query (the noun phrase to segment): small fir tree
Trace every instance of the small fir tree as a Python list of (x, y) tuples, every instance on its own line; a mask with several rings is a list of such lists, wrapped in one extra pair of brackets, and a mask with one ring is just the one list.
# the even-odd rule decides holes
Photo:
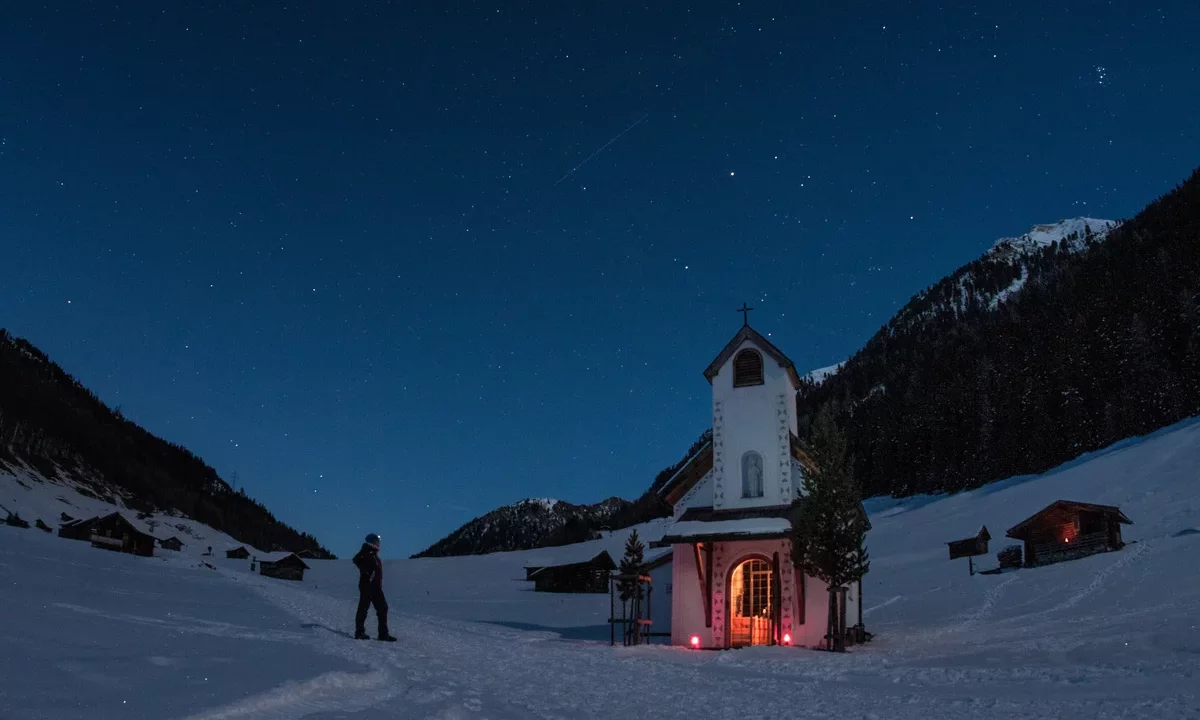
[(831, 640), (830, 649), (843, 651), (844, 643), (840, 630), (838, 590), (861, 578), (870, 567), (865, 547), (865, 533), (869, 526), (853, 471), (853, 462), (848, 453), (845, 433), (834, 422), (832, 408), (822, 407), (815, 418), (811, 440), (811, 453), (815, 468), (805, 475), (803, 482), (805, 497), (799, 502), (793, 515), (792, 556), (796, 567), (828, 584), (829, 592), (828, 636)]
[(620, 575), (625, 576), (633, 576), (632, 579), (619, 581), (618, 587), (620, 594), (620, 598), (623, 602), (635, 599), (641, 601), (643, 593), (642, 585), (637, 581), (636, 576), (640, 575), (644, 564), (643, 558), (644, 547), (635, 528), (631, 533), (627, 540), (625, 547), (625, 553), (620, 565)]

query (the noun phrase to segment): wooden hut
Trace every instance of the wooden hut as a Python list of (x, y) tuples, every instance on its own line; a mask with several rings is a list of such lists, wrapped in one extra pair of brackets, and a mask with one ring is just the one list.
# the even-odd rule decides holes
[(288, 580), (303, 581), (303, 572), (309, 568), (297, 554), (286, 552), (271, 553), (259, 559), (260, 574), (265, 576)]
[(533, 579), (533, 574), (542, 569), (543, 566), (527, 566), (524, 568), (525, 572), (525, 580), (529, 581)]
[(609, 575), (617, 566), (606, 551), (602, 551), (589, 560), (570, 564), (543, 567), (530, 574), (530, 578), (535, 584), (535, 590), (540, 592), (593, 593), (603, 594), (609, 592)]
[(1024, 543), (1024, 566), (1031, 567), (1079, 558), (1098, 553), (1119, 550), (1124, 546), (1120, 526), (1131, 522), (1118, 507), (1063, 500), (1058, 500), (1007, 531), (1006, 535)]
[(63, 538), (75, 540), (86, 540), (90, 541), (92, 533), (92, 526), (100, 518), (94, 517), (92, 518), (80, 519), (72, 520), (61, 525), (58, 532), (58, 536)]
[(229, 559), (249, 559), (250, 554), (245, 545), (226, 551), (226, 557)]
[(95, 521), (92, 525), (91, 544), (95, 547), (149, 557), (153, 555), (155, 538), (142, 530), (119, 512), (114, 512)]
[(160, 540), (159, 541), (160, 548), (161, 547), (168, 550), (177, 551), (181, 551), (183, 546), (182, 540), (174, 536), (169, 538)]

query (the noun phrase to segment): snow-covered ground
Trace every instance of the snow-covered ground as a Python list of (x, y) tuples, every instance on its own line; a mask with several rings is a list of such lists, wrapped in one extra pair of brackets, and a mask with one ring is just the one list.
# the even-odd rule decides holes
[[(578, 546), (476, 557), (388, 561), (384, 572), (396, 645), (350, 640), (356, 573), (348, 561), (314, 561), (302, 584), (250, 575), (247, 562), (219, 560), (211, 570), (186, 553), (146, 559), (107, 552), (37, 531), (0, 527), (0, 716), (27, 718), (663, 718), (832, 717), (859, 718), (1200, 718), (1200, 498), (1200, 421), (1190, 421), (1088, 456), (1040, 477), (1016, 478), (957, 496), (870, 501), (872, 565), (864, 593), (866, 623), (877, 639), (842, 656), (791, 647), (705, 653), (666, 647), (607, 647), (607, 597), (538, 594), (524, 580), (523, 566), (572, 561), (606, 549), (617, 558), (626, 532)], [(1135, 524), (1123, 528), (1128, 547), (1118, 552), (1036, 569), (969, 577), (963, 560), (948, 562), (945, 541), (971, 536), (985, 523), (991, 532), (993, 553), (1005, 545), (1004, 530), (1058, 498), (1119, 505)], [(639, 528), (651, 540), (666, 527), (662, 521)]]
[[(0, 521), (9, 512), (14, 512), (32, 525), (39, 519), (56, 532), (63, 523), (62, 514), (77, 519), (87, 519), (119, 511), (137, 528), (162, 540), (176, 537), (184, 544), (180, 554), (199, 557), (211, 546), (216, 551), (232, 548), (242, 544), (226, 534), (184, 516), (156, 513), (142, 520), (124, 505), (125, 497), (118, 492), (105, 490), (109, 498), (101, 498), (96, 491), (104, 484), (71, 479), (60, 469), (55, 481), (48, 481), (33, 468), (18, 462), (10, 461), (0, 465)], [(155, 550), (164, 554), (172, 551)]]

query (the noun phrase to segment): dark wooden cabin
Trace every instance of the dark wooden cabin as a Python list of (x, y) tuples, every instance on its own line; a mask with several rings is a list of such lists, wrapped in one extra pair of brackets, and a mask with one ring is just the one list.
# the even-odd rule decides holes
[(1120, 549), (1124, 547), (1120, 525), (1133, 523), (1117, 507), (1062, 500), (1058, 500), (1007, 531), (1006, 535), (1024, 543), (1024, 567), (1034, 567)]
[(26, 529), (30, 528), (29, 522), (19, 517), (19, 514), (9, 512), (4, 521), (5, 524), (11, 526)]
[(250, 553), (245, 546), (239, 546), (239, 547), (226, 551), (226, 557), (229, 559), (247, 559), (250, 557)]
[(153, 555), (155, 538), (139, 529), (120, 513), (114, 512), (95, 521), (92, 526), (91, 543), (94, 547), (149, 557)]
[(288, 580), (303, 581), (303, 572), (310, 568), (294, 553), (276, 553), (259, 560), (260, 574), (265, 576)]
[(542, 566), (527, 566), (524, 568), (525, 572), (525, 581), (533, 580), (533, 574), (542, 569)]
[(603, 594), (609, 592), (609, 576), (616, 566), (610, 555), (604, 550), (591, 559), (576, 563), (543, 567), (530, 574), (530, 578), (535, 584), (535, 590), (540, 592), (591, 593)]
[(100, 518), (95, 517), (91, 518), (72, 520), (61, 525), (58, 532), (58, 536), (68, 539), (90, 541), (92, 533), (92, 526)]
[(182, 550), (183, 542), (174, 536), (173, 537), (165, 539), (159, 541), (159, 545), (166, 550), (178, 551)]

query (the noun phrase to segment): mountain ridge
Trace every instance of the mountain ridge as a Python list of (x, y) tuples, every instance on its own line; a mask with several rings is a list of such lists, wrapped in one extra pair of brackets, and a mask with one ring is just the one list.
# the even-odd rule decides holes
[[(875, 425), (850, 422), (849, 415), (876, 396), (889, 397), (888, 381), (871, 381), (863, 370), (868, 363), (864, 358), (897, 338), (919, 339), (934, 348), (954, 341), (959, 331), (955, 326), (967, 324), (980, 315), (1007, 316), (1020, 297), (1039, 290), (1057, 261), (1085, 255), (1123, 229), (1123, 222), (1086, 217), (1078, 217), (1034, 225), (1023, 235), (998, 238), (981, 256), (958, 268), (915, 295), (850, 359), (804, 374), (796, 401), (803, 437), (819, 404), (828, 402), (837, 405), (859, 452), (869, 445)], [(892, 486), (874, 478), (863, 486), (866, 495), (906, 495), (921, 491), (952, 490), (956, 487), (934, 487), (923, 479), (904, 478)], [(658, 473), (644, 497), (657, 497), (657, 489), (702, 446), (711, 431), (707, 428), (680, 461)], [(469, 554), (487, 553), (500, 549), (481, 542), (473, 546)], [(517, 502), (505, 521), (509, 523), (520, 523)], [(876, 466), (866, 467), (856, 457), (857, 470), (870, 476)], [(576, 535), (578, 541), (594, 537), (595, 527)], [(530, 549), (546, 545), (533, 544), (522, 547), (514, 546), (503, 549)], [(970, 488), (978, 484), (974, 479), (957, 485)], [(1016, 462), (1013, 466), (1031, 473), (1032, 469)], [(656, 508), (659, 517), (669, 514), (669, 509)], [(627, 527), (616, 522), (609, 522), (613, 529)], [(413, 557), (425, 557), (428, 550)]]
[(989, 252), (916, 295), (834, 374), (819, 383), (803, 383), (796, 402), (803, 439), (817, 411), (829, 406), (845, 427), (864, 494), (898, 496), (975, 488), (1007, 476), (1039, 473), (1087, 451), (1168, 425), (1200, 410), (1200, 174), (1200, 170), (1128, 220), (1092, 227), (1090, 217), (1038, 227), (1020, 238), (999, 240)]
[(35, 471), (30, 480), (68, 485), (77, 493), (137, 513), (177, 513), (264, 551), (281, 550), (309, 550), (323, 557), (333, 557), (314, 537), (279, 521), (265, 507), (222, 479), (213, 468), (186, 448), (154, 435), (106, 404), (30, 342), (0, 329), (0, 458), (0, 471), (16, 476), (14, 470), (27, 466)]

